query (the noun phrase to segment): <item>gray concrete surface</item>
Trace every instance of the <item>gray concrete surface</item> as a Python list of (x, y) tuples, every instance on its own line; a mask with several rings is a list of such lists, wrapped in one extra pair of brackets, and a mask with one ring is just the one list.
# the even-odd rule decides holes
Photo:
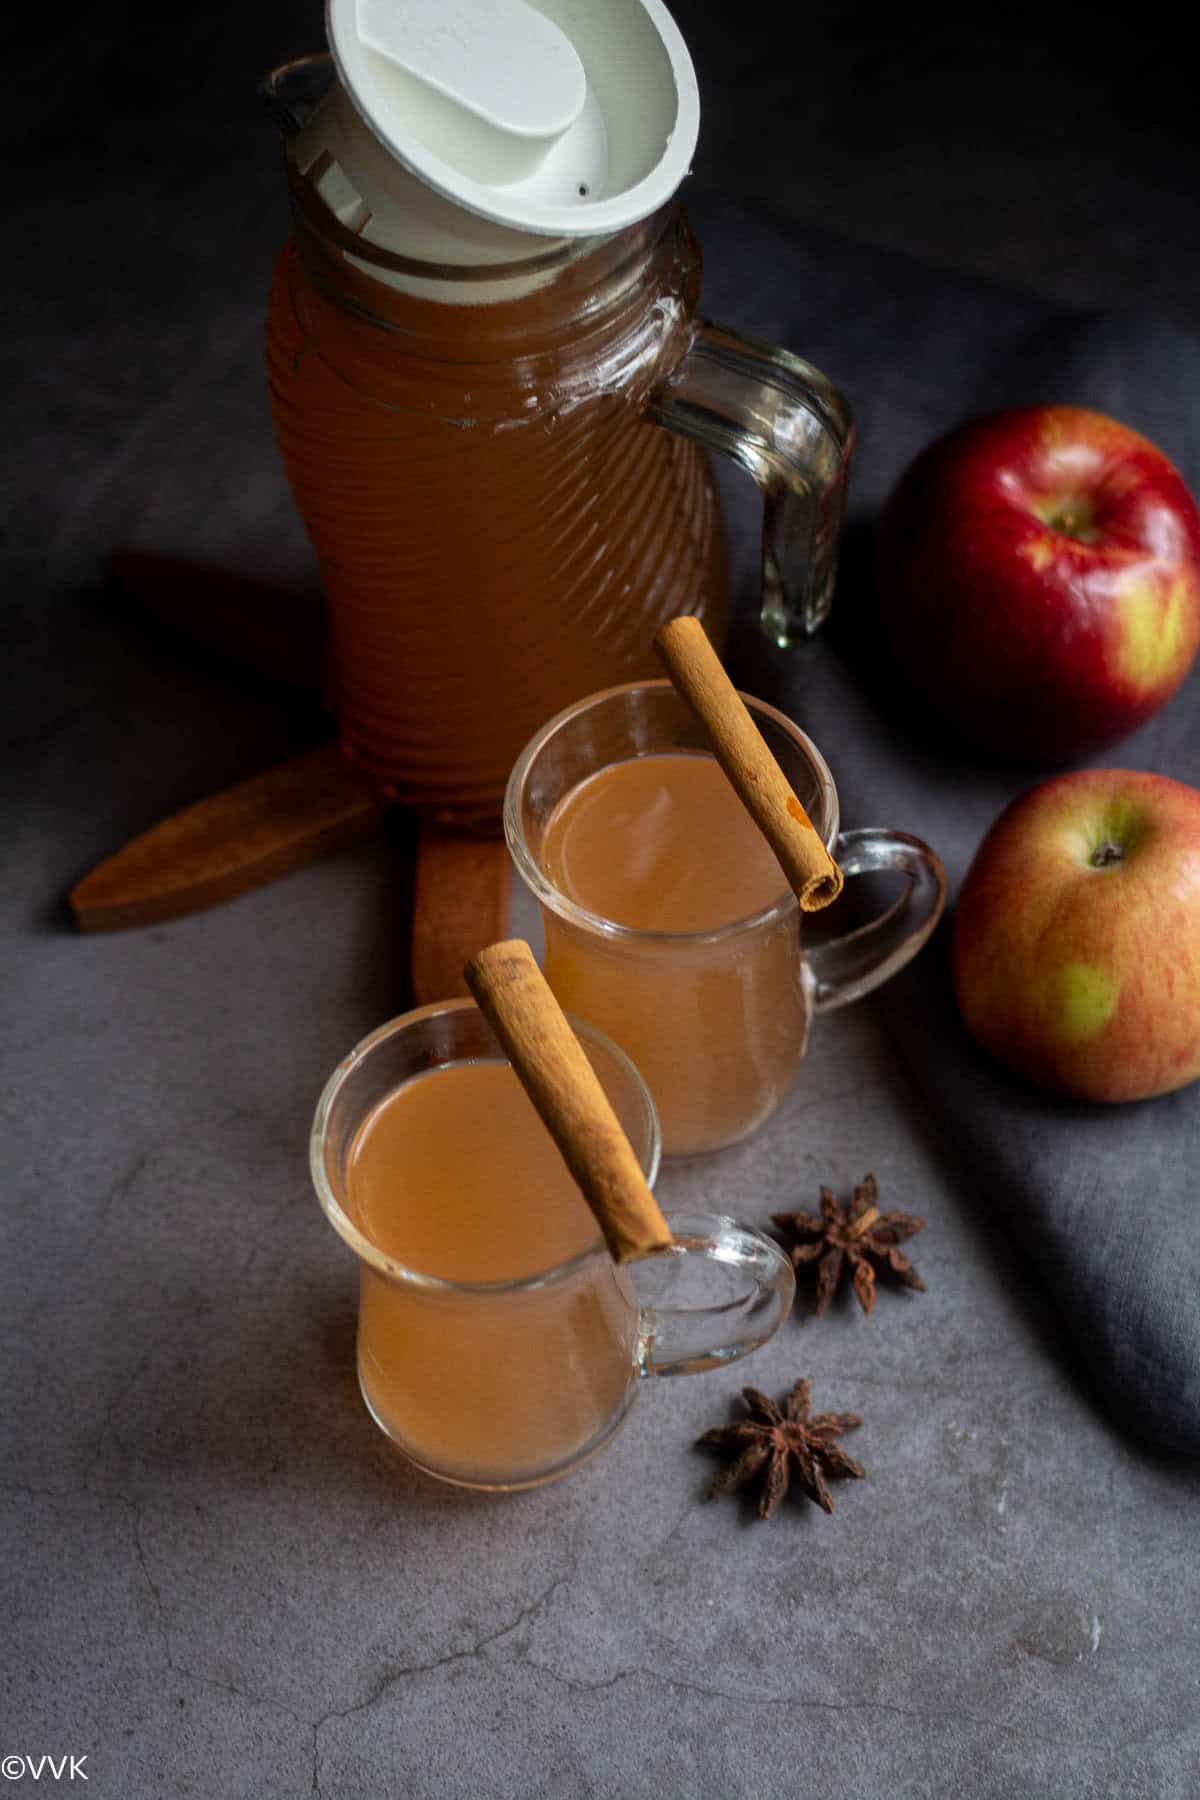
[[(822, 1405), (863, 1414), (854, 1444), (870, 1480), (838, 1487), (834, 1517), (799, 1508), (762, 1527), (733, 1502), (704, 1499), (712, 1465), (690, 1442), (725, 1415), (743, 1370), (647, 1386), (624, 1432), (601, 1459), (557, 1487), (501, 1500), (442, 1490), (408, 1470), (366, 1418), (353, 1385), (354, 1269), (307, 1191), (303, 1150), (310, 1105), (332, 1060), (390, 1010), (376, 946), (386, 934), (397, 858), (385, 845), (343, 856), (220, 911), (132, 935), (85, 940), (30, 925), (72, 871), (73, 843), (27, 833), (4, 884), (20, 918), (9, 984), (5, 1092), (12, 1097), (4, 1277), (4, 1754), (86, 1752), (92, 1793), (128, 1796), (483, 1796), (1047, 1795), (1187, 1800), (1200, 1780), (1195, 1478), (1156, 1465), (1110, 1432), (1063, 1368), (1053, 1318), (1019, 1259), (915, 1114), (867, 1007), (822, 1022), (803, 1081), (781, 1115), (748, 1147), (665, 1176), (663, 1199), (736, 1210), (751, 1220), (877, 1169), (887, 1200), (930, 1221), (913, 1248), (928, 1294), (882, 1293), (870, 1320), (846, 1304), (818, 1326), (797, 1315), (744, 1372), (773, 1393), (807, 1373)], [(110, 749), (99, 701), (59, 737), (59, 757)]]
[[(89, 1792), (125, 1800), (512, 1797), (920, 1797), (1189, 1800), (1200, 1790), (1200, 1482), (1130, 1446), (1074, 1381), (1052, 1304), (910, 1094), (869, 1004), (821, 1022), (801, 1087), (752, 1145), (664, 1177), (664, 1200), (725, 1207), (753, 1220), (877, 1169), (887, 1201), (929, 1218), (913, 1249), (929, 1293), (882, 1296), (870, 1321), (845, 1304), (820, 1326), (796, 1316), (743, 1373), (774, 1393), (808, 1373), (819, 1404), (864, 1415), (854, 1442), (870, 1480), (838, 1487), (836, 1516), (790, 1509), (769, 1527), (703, 1495), (713, 1467), (691, 1440), (726, 1416), (743, 1370), (648, 1386), (608, 1454), (563, 1484), (503, 1501), (459, 1495), (411, 1474), (366, 1418), (353, 1385), (354, 1270), (307, 1189), (304, 1143), (315, 1094), (337, 1056), (401, 1003), (409, 843), (405, 828), (218, 911), (133, 934), (82, 940), (66, 928), (61, 895), (96, 858), (176, 806), (286, 754), (314, 730), (297, 704), (191, 662), (107, 615), (96, 590), (101, 555), (132, 529), (219, 554), (243, 535), (208, 492), (129, 492), (125, 479), (187, 436), (198, 381), (232, 433), (263, 431), (261, 395), (221, 385), (252, 349), (253, 311), (284, 222), (277, 170), (248, 89), (263, 64), (315, 42), (314, 6), (159, 18), (122, 6), (90, 10), (77, 41), (45, 35), (6, 120), (26, 177), (10, 189), (15, 306), (4, 352), (15, 380), (4, 779), (2, 1083), (7, 1174), (0, 1228), (0, 1775), (16, 1794), (43, 1785), (6, 1758), (85, 1755)], [(1003, 162), (1004, 82), (996, 78), (973, 156), (956, 54), (916, 30), (903, 68), (923, 103), (906, 114), (889, 79), (895, 43), (828, 11), (781, 53), (776, 8), (740, 7), (727, 25), (693, 5), (689, 25), (710, 93), (712, 161), (699, 172), (806, 222), (1099, 306), (1142, 300), (1188, 323), (1200, 281), (1172, 208), (1189, 147), (1153, 117), (1115, 137), (1090, 73), (1074, 82), (1076, 128), (1056, 139), (1066, 220), (1043, 205), (1052, 54), (1007, 45), (1028, 102), (1022, 152)], [(881, 159), (847, 125), (863, 111), (911, 123), (912, 183), (882, 182)], [(305, 560), (283, 497), (257, 492), (244, 505), (268, 521), (271, 559)], [(947, 93), (959, 125), (943, 145), (931, 121)]]

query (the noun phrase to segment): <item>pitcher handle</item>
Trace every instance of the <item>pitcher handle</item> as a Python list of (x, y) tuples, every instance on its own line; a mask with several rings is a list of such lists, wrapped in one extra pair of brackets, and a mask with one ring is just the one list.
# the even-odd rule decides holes
[(846, 878), (873, 872), (901, 872), (907, 877), (905, 889), (897, 900), (877, 918), (856, 929), (806, 949), (807, 962), (815, 982), (814, 1009), (819, 1013), (831, 1011), (857, 1000), (890, 978), (911, 960), (930, 937), (945, 907), (946, 877), (940, 858), (920, 839), (901, 832), (868, 828), (841, 833), (833, 852)]
[(847, 401), (821, 372), (790, 352), (758, 342), (711, 322), (696, 322), (686, 353), (651, 394), (648, 415), (658, 423), (733, 458), (753, 477), (763, 494), (761, 626), (781, 648), (816, 633), (830, 609), (855, 430)]
[[(677, 1375), (701, 1372), (742, 1358), (769, 1340), (790, 1310), (796, 1288), (790, 1260), (773, 1241), (725, 1216), (688, 1213), (667, 1213), (675, 1245), (640, 1263), (627, 1265), (640, 1296), (648, 1286), (654, 1289), (655, 1304), (640, 1307), (641, 1375)], [(699, 1304), (679, 1304), (689, 1275), (702, 1272), (707, 1289), (717, 1284), (723, 1291)]]

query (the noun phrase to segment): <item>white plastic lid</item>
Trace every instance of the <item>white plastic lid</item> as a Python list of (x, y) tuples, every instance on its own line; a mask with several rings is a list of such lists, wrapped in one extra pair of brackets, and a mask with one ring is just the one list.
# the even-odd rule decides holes
[(646, 217), (672, 196), (687, 172), (700, 124), (698, 90), (687, 47), (661, 0), (328, 0), (328, 39), (341, 82), (373, 134), (402, 165), (435, 192), (472, 213), (510, 228), (556, 237), (604, 234)]

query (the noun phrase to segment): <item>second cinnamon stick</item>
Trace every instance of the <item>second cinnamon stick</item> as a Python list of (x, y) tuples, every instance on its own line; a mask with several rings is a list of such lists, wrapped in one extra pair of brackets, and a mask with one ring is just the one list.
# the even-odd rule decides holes
[(540, 970), (527, 943), (518, 938), (491, 945), (471, 960), (464, 969), (464, 978), (598, 1221), (613, 1259), (621, 1264), (669, 1247), (675, 1241), (643, 1173), (637, 1157), (586, 1054)]
[(771, 847), (803, 911), (816, 911), (831, 903), (842, 890), (843, 876), (794, 792), (725, 671), (698, 618), (681, 615), (662, 628), (654, 642), (675, 687), (705, 728), (713, 754)]

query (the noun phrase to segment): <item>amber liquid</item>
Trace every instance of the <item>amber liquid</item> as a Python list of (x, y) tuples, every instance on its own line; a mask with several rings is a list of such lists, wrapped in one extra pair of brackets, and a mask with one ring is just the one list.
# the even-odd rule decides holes
[(545, 912), (545, 972), (563, 1008), (593, 1023), (624, 1049), (645, 1079), (659, 1111), (665, 1151), (676, 1154), (706, 1151), (734, 1142), (761, 1124), (793, 1081), (804, 1053), (810, 1011), (794, 907), (778, 920), (705, 939), (782, 901), (788, 893), (778, 863), (714, 760), (708, 755), (680, 752), (654, 754), (609, 765), (568, 792), (551, 813), (538, 856), (543, 869), (560, 893), (604, 919), (649, 935), (621, 940)]
[(416, 1076), (378, 1104), (354, 1134), (347, 1170), (347, 1213), (375, 1246), (406, 1269), (454, 1283), (508, 1282), (540, 1275), (593, 1248), (581, 1268), (537, 1286), (493, 1294), (433, 1289), (362, 1266), (358, 1342), (359, 1377), (366, 1403), (379, 1424), (418, 1464), (446, 1478), (482, 1486), (525, 1486), (561, 1472), (602, 1443), (624, 1414), (635, 1377), (637, 1313), (627, 1282), (602, 1250), (595, 1221), (510, 1067), (501, 1061), (459, 1062)]
[(727, 572), (723, 529), (707, 457), (697, 446), (645, 421), (650, 390), (681, 355), (699, 264), (689, 236), (676, 224), (645, 252), (647, 266), (602, 304), (579, 271), (518, 302), (453, 306), (416, 298), (337, 261), (315, 226), (279, 260), (267, 314), (267, 362), (276, 439), (293, 494), (319, 562), (330, 610), (329, 692), (346, 752), (403, 800), (468, 822), (498, 817), (507, 774), (522, 746), (544, 720), (589, 691), (658, 672), (651, 645), (659, 625), (681, 610), (699, 614), (718, 643), (725, 627)]

